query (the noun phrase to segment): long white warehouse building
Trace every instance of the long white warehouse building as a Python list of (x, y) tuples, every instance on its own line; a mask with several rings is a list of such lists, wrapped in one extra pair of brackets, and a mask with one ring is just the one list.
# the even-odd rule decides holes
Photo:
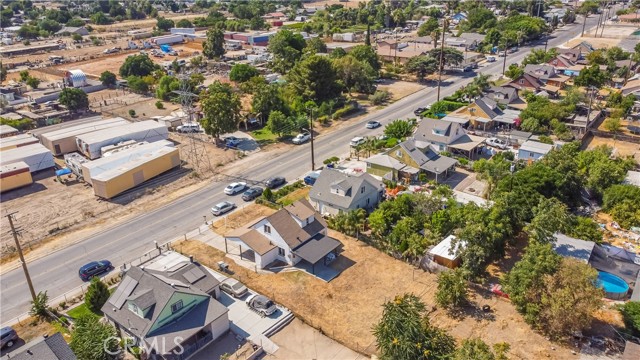
[(152, 120), (147, 120), (102, 130), (76, 136), (76, 142), (78, 150), (91, 160), (101, 157), (101, 149), (106, 146), (113, 145), (130, 140), (139, 141), (153, 142), (161, 140), (166, 140), (168, 137), (168, 128)]
[(14, 163), (23, 162), (27, 164), (30, 172), (34, 172), (50, 168), (55, 167), (55, 164), (53, 156), (49, 150), (41, 144), (38, 143), (24, 146), (4, 151), (0, 157), (0, 166), (8, 165)]
[(104, 119), (87, 123), (82, 123), (77, 125), (65, 127), (43, 132), (38, 135), (42, 144), (48, 148), (53, 154), (57, 156), (66, 154), (72, 152), (78, 151), (76, 140), (76, 136), (128, 124), (131, 123), (125, 119), (117, 116), (116, 118)]

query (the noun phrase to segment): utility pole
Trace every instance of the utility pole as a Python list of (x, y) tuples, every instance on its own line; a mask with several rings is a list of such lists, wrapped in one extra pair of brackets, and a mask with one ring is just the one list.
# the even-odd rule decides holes
[(313, 123), (313, 108), (310, 108), (310, 134), (311, 154), (311, 171), (315, 171), (314, 149), (314, 144)]
[(581, 37), (584, 37), (584, 34), (586, 25), (586, 21), (588, 16), (588, 12), (587, 12), (582, 16), (584, 16), (583, 25), (581, 35)]
[(29, 274), (26, 262), (24, 258), (20, 244), (18, 238), (18, 234), (14, 226), (13, 221), (13, 215), (17, 212), (14, 212), (7, 215), (11, 229), (12, 234), (14, 239), (17, 251), (18, 252), (23, 269), (32, 298), (35, 303), (37, 297), (33, 286), (31, 278)]
[(508, 39), (506, 39), (505, 42), (504, 56), (503, 67), (502, 73), (503, 77), (505, 75), (506, 67), (507, 53), (507, 49), (509, 45)]
[(588, 89), (591, 91), (590, 98), (587, 115), (587, 125), (589, 122), (591, 112), (593, 99), (594, 93), (595, 88), (593, 86), (589, 86)]
[(445, 32), (445, 30), (447, 25), (447, 21), (446, 17), (443, 21), (442, 39), (441, 44), (440, 58), (439, 67), (438, 86), (437, 91), (437, 101), (440, 101), (440, 95), (441, 81), (443, 66), (444, 54)]

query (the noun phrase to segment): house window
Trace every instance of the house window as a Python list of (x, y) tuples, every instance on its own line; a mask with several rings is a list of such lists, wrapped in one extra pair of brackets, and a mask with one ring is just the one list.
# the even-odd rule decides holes
[(278, 247), (278, 253), (280, 256), (284, 256), (285, 254), (285, 250), (282, 248)]
[(172, 313), (175, 313), (179, 311), (183, 308), (183, 302), (184, 301), (180, 300), (175, 303), (171, 305), (171, 309)]
[(271, 232), (271, 227), (268, 225), (264, 225), (264, 231), (265, 233), (270, 234)]
[(445, 146), (443, 144), (439, 144), (439, 151), (443, 151), (445, 150)]
[(371, 163), (366, 163), (367, 168), (371, 168)]
[(520, 79), (519, 82), (519, 84), (524, 84), (524, 80), (522, 79)]
[(367, 205), (369, 205), (370, 201), (369, 197), (368, 199), (367, 197)]
[(532, 152), (531, 152), (528, 154), (530, 155), (528, 156), (533, 158), (534, 157), (534, 153)]
[(360, 191), (362, 195), (365, 191), (365, 187), (363, 185), (361, 188), (361, 191)]

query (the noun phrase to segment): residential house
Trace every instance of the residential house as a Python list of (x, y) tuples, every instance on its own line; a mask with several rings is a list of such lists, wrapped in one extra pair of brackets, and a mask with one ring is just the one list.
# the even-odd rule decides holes
[(457, 239), (455, 235), (450, 235), (428, 251), (428, 254), (433, 257), (434, 262), (440, 265), (453, 269), (460, 265), (461, 261), (460, 251), (466, 247), (466, 243), (462, 241), (457, 241), (454, 246), (453, 242)]
[[(558, 54), (553, 58), (549, 60), (546, 64), (547, 64), (554, 67), (557, 71), (562, 72), (576, 64), (576, 62), (572, 61), (570, 57), (566, 55), (562, 54)], [(564, 75), (570, 76), (570, 75), (565, 73), (566, 74)]]
[(89, 35), (89, 31), (84, 27), (71, 27), (65, 26), (55, 33), (55, 35), (78, 34), (82, 36), (87, 36)]
[(451, 20), (455, 23), (466, 20), (467, 18), (467, 17), (466, 13), (460, 12), (457, 13), (451, 16)]
[(633, 185), (637, 187), (640, 187), (640, 171), (637, 171), (629, 170), (623, 182), (624, 184)]
[(352, 175), (333, 169), (327, 168), (322, 171), (309, 192), (309, 202), (317, 212), (323, 215), (335, 215), (341, 212), (346, 212), (358, 209), (373, 210), (382, 199), (384, 195), (385, 188), (383, 183), (367, 173), (363, 173), (356, 175)]
[(425, 173), (434, 177), (436, 181), (445, 179), (451, 172), (455, 171), (455, 167), (457, 160), (437, 154), (431, 147), (430, 143), (413, 139), (408, 139), (389, 150), (381, 154), (376, 155), (365, 160), (367, 164), (367, 172), (390, 180), (403, 180), (407, 182), (418, 181), (420, 173)]
[(59, 331), (54, 334), (49, 336), (45, 335), (38, 338), (2, 357), (2, 360), (76, 360), (77, 358)]
[(560, 55), (567, 59), (571, 62), (575, 64), (576, 63), (580, 60), (584, 58), (583, 56), (580, 48), (572, 48), (568, 49), (562, 48), (556, 48), (556, 52)]
[(596, 50), (591, 44), (585, 41), (583, 41), (573, 46), (572, 49), (575, 49), (580, 50), (581, 55), (583, 58), (587, 55)]
[(465, 40), (465, 48), (470, 50), (474, 50), (479, 47), (481, 43), (483, 43), (486, 36), (487, 35), (476, 33), (462, 33), (459, 37)]
[[(268, 268), (274, 262), (293, 266), (304, 260), (312, 265), (314, 272), (316, 265), (322, 260), (325, 264), (329, 256), (335, 258), (336, 250), (342, 245), (339, 241), (327, 236), (327, 223), (307, 200), (300, 200), (267, 217), (261, 218), (245, 227), (237, 229), (225, 235), (225, 245), (229, 242), (239, 246), (240, 255), (242, 259), (253, 260), (259, 269)], [(345, 195), (348, 190), (346, 183), (344, 186), (340, 185), (335, 188), (339, 195)], [(249, 250), (249, 255), (244, 255), (243, 245), (245, 250)]]
[(518, 95), (517, 89), (507, 86), (492, 86), (485, 96), (497, 103), (506, 106), (506, 109), (520, 110), (524, 110), (527, 105)]
[(627, 96), (631, 94), (633, 94), (639, 101), (640, 99), (640, 78), (636, 78), (638, 79), (628, 80), (627, 83), (622, 87), (621, 91), (623, 96)]
[(572, 118), (565, 122), (568, 127), (573, 130), (579, 132), (577, 133), (583, 134), (596, 123), (605, 117), (605, 112), (601, 110), (595, 109), (589, 110), (587, 106), (578, 106), (572, 115)]
[(468, 134), (461, 123), (457, 122), (445, 121), (444, 119), (438, 120), (424, 118), (420, 123), (414, 134), (414, 137), (419, 148), (424, 149), (429, 147), (438, 152), (446, 151), (454, 153), (460, 153), (472, 159), (478, 152), (479, 147), (484, 143), (485, 139), (481, 137)]
[(524, 74), (505, 85), (511, 87), (512, 87), (520, 91), (526, 91), (526, 90), (530, 91), (535, 92), (539, 91), (544, 84), (539, 80), (535, 77), (529, 74), (525, 73)]
[(180, 254), (168, 252), (141, 266), (134, 266), (126, 271), (120, 284), (102, 308), (106, 318), (121, 332), (134, 340), (134, 344), (146, 350), (149, 359), (184, 360), (224, 334), (229, 330), (228, 309), (216, 300), (219, 294), (219, 282), (208, 270), (198, 263), (184, 259)]
[(531, 64), (527, 64), (525, 67), (524, 72), (538, 79), (541, 83), (545, 84), (540, 88), (548, 92), (548, 93), (557, 95), (559, 91), (563, 88), (570, 77), (562, 74), (557, 73), (554, 67), (546, 64), (540, 65)]
[(494, 127), (494, 119), (503, 113), (496, 101), (494, 101), (488, 97), (484, 97), (477, 99), (471, 104), (455, 111), (450, 115), (458, 117), (468, 118), (473, 128), (484, 130), (490, 129)]
[(532, 140), (528, 140), (522, 144), (518, 151), (518, 160), (536, 161), (541, 158), (547, 154), (553, 149), (553, 145), (549, 144), (542, 143)]

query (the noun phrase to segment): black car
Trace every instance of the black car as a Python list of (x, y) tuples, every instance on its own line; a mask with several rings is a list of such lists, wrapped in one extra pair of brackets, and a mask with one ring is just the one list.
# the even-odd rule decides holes
[(111, 262), (107, 260), (100, 261), (94, 261), (84, 265), (79, 269), (79, 276), (83, 281), (87, 281), (94, 277), (107, 272), (113, 269)]
[(15, 330), (11, 327), (3, 327), (0, 331), (0, 348), (5, 348), (5, 347), (9, 348), (13, 346), (18, 338), (19, 338)]
[(243, 193), (242, 198), (245, 201), (249, 201), (253, 200), (262, 194), (263, 190), (261, 187), (253, 187)]
[(286, 181), (284, 177), (276, 176), (277, 177), (272, 177), (267, 180), (266, 181), (265, 183), (267, 188), (274, 189), (286, 183)]
[(426, 109), (422, 107), (417, 108), (414, 112), (414, 115), (417, 116), (421, 116), (424, 111), (426, 111)]

